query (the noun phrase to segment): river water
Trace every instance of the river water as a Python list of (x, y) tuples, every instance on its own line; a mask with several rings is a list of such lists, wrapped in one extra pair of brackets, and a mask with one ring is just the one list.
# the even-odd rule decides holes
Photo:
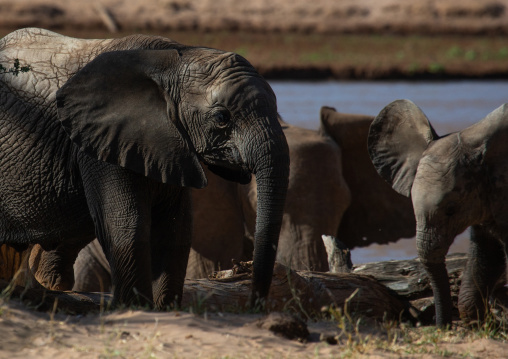
[[(331, 106), (341, 112), (377, 115), (384, 106), (396, 99), (409, 99), (416, 103), (425, 113), (439, 135), (459, 130), (479, 121), (496, 108), (508, 101), (508, 81), (462, 81), (440, 82), (337, 82), (310, 82), (270, 81), (277, 98), (279, 112), (285, 121), (291, 124), (315, 130), (319, 127), (319, 113), (321, 106)], [(398, 259), (409, 259), (417, 256), (416, 248), (414, 239), (402, 239), (395, 243), (386, 245), (372, 245), (366, 248), (357, 248), (352, 250), (352, 260), (355, 265), (375, 261)], [(468, 247), (468, 230), (456, 238), (450, 252), (466, 252)]]

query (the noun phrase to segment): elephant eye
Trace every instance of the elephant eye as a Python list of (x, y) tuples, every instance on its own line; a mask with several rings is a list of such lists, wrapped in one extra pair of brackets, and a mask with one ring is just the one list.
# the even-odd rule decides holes
[(445, 214), (448, 216), (453, 216), (457, 211), (457, 207), (454, 205), (450, 205), (448, 206), (447, 206), (445, 210)]
[(229, 111), (226, 109), (220, 109), (214, 113), (214, 117), (216, 124), (216, 126), (220, 128), (224, 128), (229, 124), (231, 116), (230, 115)]

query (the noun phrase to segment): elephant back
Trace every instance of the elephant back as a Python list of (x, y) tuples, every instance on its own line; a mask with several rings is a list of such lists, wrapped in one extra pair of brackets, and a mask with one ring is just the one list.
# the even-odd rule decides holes
[(48, 30), (37, 28), (25, 28), (11, 33), (2, 39), (0, 45), (0, 63), (7, 67), (11, 67), (15, 59), (19, 60), (21, 66), (30, 65), (31, 71), (15, 76), (11, 74), (0, 75), (0, 79), (10, 87), (31, 96), (25, 96), (26, 100), (38, 105), (53, 103), (56, 91), (77, 71), (101, 52), (102, 47), (112, 40), (103, 40), (80, 39), (64, 36)]
[(330, 107), (322, 107), (321, 112), (321, 124), (320, 131), (332, 137), (341, 148), (342, 156), (343, 175), (351, 192), (351, 204), (344, 214), (337, 234), (338, 238), (350, 248), (366, 246), (373, 243), (383, 244), (414, 236), (416, 225), (412, 204), (410, 199), (397, 193), (384, 179), (380, 177), (372, 163), (367, 148), (367, 142), (369, 130), (375, 116), (341, 113)]

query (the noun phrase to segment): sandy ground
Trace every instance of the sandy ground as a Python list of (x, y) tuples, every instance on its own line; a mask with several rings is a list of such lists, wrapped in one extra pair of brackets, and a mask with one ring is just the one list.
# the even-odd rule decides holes
[(319, 341), (320, 333), (333, 333), (336, 326), (333, 322), (312, 323), (309, 328), (311, 332), (311, 343), (304, 343), (279, 337), (267, 330), (259, 328), (257, 323), (262, 316), (253, 314), (222, 314), (196, 315), (185, 312), (162, 313), (139, 311), (125, 311), (99, 315), (76, 316), (54, 315), (31, 311), (12, 301), (8, 306), (4, 306), (0, 321), (0, 332), (3, 336), (0, 346), (0, 358), (96, 358), (100, 357), (141, 358), (219, 358), (223, 357), (242, 358), (274, 357), (291, 358), (312, 356), (316, 354), (326, 357), (337, 351), (337, 347)]
[(331, 344), (319, 338), (330, 338), (341, 333), (337, 322), (330, 320), (308, 321), (307, 326), (310, 334), (305, 341), (287, 339), (257, 325), (264, 315), (221, 313), (195, 315), (188, 312), (177, 312), (119, 311), (107, 314), (91, 314), (84, 316), (70, 316), (62, 314), (43, 313), (28, 309), (14, 300), (0, 306), (0, 358), (185, 358), (339, 358), (343, 357), (362, 358), (440, 358), (444, 356), (451, 358), (506, 358), (507, 344), (493, 339), (465, 337), (438, 332), (435, 328), (419, 329), (408, 339), (391, 339), (377, 326), (372, 324), (361, 330), (364, 339), (353, 338), (348, 341), (348, 334), (342, 334), (339, 344)]

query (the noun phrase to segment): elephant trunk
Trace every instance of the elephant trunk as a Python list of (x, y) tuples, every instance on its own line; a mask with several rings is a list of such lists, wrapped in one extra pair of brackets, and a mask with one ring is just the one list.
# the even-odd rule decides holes
[[(255, 142), (258, 146), (254, 149), (254, 154), (250, 157), (254, 162), (251, 168), (256, 177), (257, 191), (257, 208), (253, 263), (253, 284), (251, 300), (251, 305), (255, 306), (264, 305), (263, 300), (267, 297), (271, 284), (285, 202), (289, 175), (289, 152), (287, 142), (278, 122), (271, 128), (276, 128), (273, 134), (267, 138), (265, 133), (259, 134)], [(263, 138), (263, 143), (259, 145), (259, 138)]]
[(436, 315), (436, 325), (442, 327), (452, 324), (452, 303), (449, 280), (445, 262), (445, 257), (448, 251), (451, 242), (441, 237), (433, 231), (423, 230), (417, 229), (417, 247), (420, 260), (428, 274), (434, 295)]

